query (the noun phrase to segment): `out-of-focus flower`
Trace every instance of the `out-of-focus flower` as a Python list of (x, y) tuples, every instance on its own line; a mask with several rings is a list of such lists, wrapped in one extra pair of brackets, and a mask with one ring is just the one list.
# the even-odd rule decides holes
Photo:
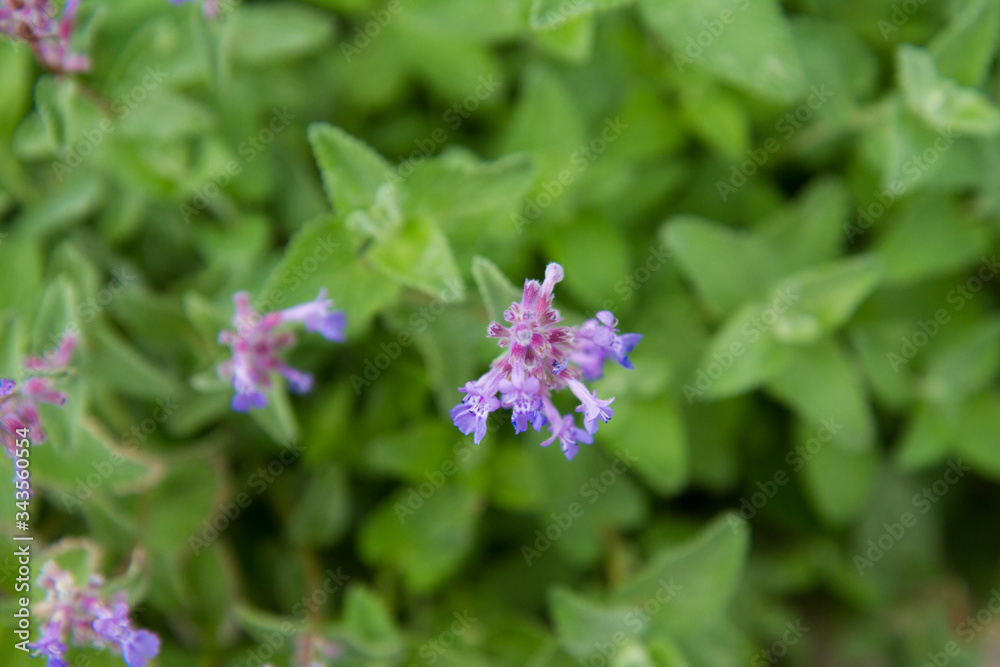
[(160, 641), (156, 635), (146, 630), (132, 628), (130, 618), (130, 609), (126, 603), (120, 601), (115, 603), (111, 611), (105, 606), (94, 605), (95, 614), (98, 618), (93, 623), (93, 630), (104, 639), (116, 645), (120, 651), (126, 664), (130, 667), (145, 667), (148, 660), (154, 658), (159, 653)]
[(0, 0), (0, 32), (16, 40), (27, 43), (32, 49), (41, 65), (52, 72), (61, 73), (84, 71), (90, 68), (90, 61), (86, 56), (75, 53), (69, 48), (74, 29), (79, 0), (67, 0), (58, 19), (59, 10), (57, 4), (51, 0)]
[(54, 377), (66, 371), (79, 340), (75, 334), (66, 333), (55, 348), (40, 357), (27, 357), (22, 364), (27, 370), (41, 375), (25, 379), (19, 388), (14, 381), (7, 379), (0, 380), (0, 434), (5, 452), (13, 459), (16, 442), (20, 440), (19, 430), (27, 429), (33, 444), (47, 440), (39, 414), (39, 404), (46, 403), (62, 406), (66, 400), (66, 395), (55, 388)]
[[(544, 283), (526, 279), (521, 301), (513, 303), (503, 314), (509, 328), (493, 321), (488, 328), (488, 337), (495, 338), (506, 353), (493, 362), (489, 371), (474, 382), (469, 382), (458, 390), (466, 395), (449, 413), (461, 433), (472, 434), (477, 445), (485, 434), (490, 413), (502, 407), (512, 409), (512, 423), (517, 434), (525, 431), (529, 425), (537, 431), (547, 423), (552, 436), (540, 444), (547, 447), (558, 439), (564, 455), (571, 460), (578, 451), (580, 443), (591, 444), (600, 423), (609, 421), (614, 412), (610, 405), (615, 398), (601, 400), (584, 385), (582, 380), (592, 380), (601, 377), (605, 360), (612, 359), (626, 368), (633, 368), (627, 356), (643, 337), (638, 334), (618, 334), (616, 317), (608, 311), (601, 311), (578, 327), (557, 326), (562, 319), (560, 313), (552, 307), (552, 289), (564, 277), (563, 267), (553, 262), (546, 267)], [(567, 387), (581, 403), (575, 410), (583, 413), (584, 428), (578, 428), (572, 415), (561, 415), (551, 400), (551, 394)]]
[(69, 645), (119, 651), (128, 667), (143, 667), (160, 652), (160, 640), (153, 632), (133, 629), (129, 617), (130, 609), (121, 593), (108, 600), (99, 592), (104, 580), (96, 574), (81, 588), (70, 573), (62, 570), (51, 560), (43, 564), (38, 580), (39, 587), (45, 591), (46, 597), (35, 609), (37, 618), (43, 623), (41, 639), (31, 645), (33, 657), (46, 657), (48, 667), (67, 667), (63, 658)]
[(235, 331), (225, 330), (220, 333), (219, 342), (232, 348), (233, 358), (219, 365), (218, 370), (220, 376), (231, 383), (236, 391), (231, 407), (238, 412), (247, 412), (252, 408), (263, 408), (268, 403), (264, 392), (271, 386), (271, 373), (277, 372), (286, 378), (292, 391), (304, 394), (312, 389), (313, 376), (286, 365), (279, 357), (277, 353), (295, 344), (296, 338), (291, 332), (275, 332), (279, 325), (291, 322), (304, 323), (306, 331), (319, 333), (328, 340), (343, 342), (346, 323), (344, 312), (332, 310), (333, 302), (327, 298), (326, 290), (320, 290), (317, 300), (262, 315), (250, 305), (250, 296), (243, 291), (234, 295), (235, 313), (233, 320)]

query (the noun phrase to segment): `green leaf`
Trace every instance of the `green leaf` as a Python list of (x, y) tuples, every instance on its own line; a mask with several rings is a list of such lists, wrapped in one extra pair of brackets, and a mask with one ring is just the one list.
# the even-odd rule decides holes
[(843, 222), (849, 214), (850, 199), (846, 187), (838, 178), (823, 178), (810, 183), (791, 205), (779, 210), (764, 223), (759, 237), (773, 250), (773, 255), (780, 264), (782, 273), (798, 271), (819, 263), (833, 260), (839, 256), (844, 240)]
[(246, 604), (242, 604), (234, 608), (234, 616), (239, 625), (250, 635), (260, 642), (265, 644), (277, 637), (291, 636), (305, 628), (305, 622), (263, 611)]
[(349, 337), (366, 329), (373, 315), (395, 301), (399, 293), (398, 285), (362, 261), (357, 242), (344, 227), (329, 217), (322, 217), (304, 225), (291, 239), (281, 259), (274, 268), (261, 291), (261, 301), (281, 308), (315, 299), (320, 289), (325, 288), (335, 303), (335, 308), (345, 311)]
[[(884, 163), (878, 196), (873, 192), (873, 198), (891, 202), (901, 196), (921, 191), (939, 191), (944, 188), (963, 186), (982, 180), (982, 168), (976, 155), (975, 142), (963, 141), (955, 126), (932, 127), (895, 95), (889, 102), (885, 111), (886, 121), (881, 131), (885, 134), (885, 143), (880, 146), (879, 158)], [(881, 216), (880, 202), (876, 201), (867, 206), (868, 215)], [(874, 149), (876, 140), (869, 143)]]
[(834, 331), (847, 322), (863, 301), (877, 286), (882, 274), (882, 269), (877, 257), (868, 254), (823, 264), (802, 270), (781, 280), (775, 285), (774, 290), (788, 306), (784, 312), (779, 312), (773, 328), (775, 338), (789, 342), (806, 343), (815, 341), (823, 334)]
[(210, 108), (201, 102), (173, 91), (161, 85), (151, 91), (145, 103), (135, 105), (121, 121), (121, 131), (124, 136), (137, 141), (179, 141), (201, 135), (209, 129), (214, 121)]
[(900, 341), (912, 333), (911, 323), (903, 320), (867, 322), (851, 328), (851, 338), (875, 395), (882, 401), (896, 408), (901, 408), (910, 403), (915, 396), (916, 377), (900, 354)]
[(600, 430), (600, 441), (610, 453), (616, 448), (623, 449), (628, 448), (634, 455), (634, 471), (651, 487), (657, 492), (664, 495), (674, 494), (683, 489), (688, 480), (689, 472), (688, 440), (679, 406), (674, 400), (640, 402), (633, 400), (626, 402), (619, 398), (614, 405), (615, 415), (611, 422)]
[(38, 314), (35, 321), (32, 340), (32, 348), (38, 355), (56, 346), (62, 338), (65, 333), (79, 331), (73, 313), (77, 304), (77, 298), (73, 286), (64, 276), (60, 275), (50, 282), (43, 295)]
[(768, 382), (768, 390), (788, 405), (792, 406), (809, 429), (820, 430), (825, 424), (833, 432), (830, 442), (839, 448), (854, 451), (864, 451), (872, 448), (875, 437), (874, 417), (871, 411), (863, 378), (853, 362), (835, 341), (829, 339), (810, 347), (793, 349), (787, 367)]
[(345, 227), (360, 236), (373, 236), (377, 238), (391, 238), (403, 224), (403, 217), (400, 205), (398, 191), (392, 186), (387, 183), (379, 186), (375, 192), (375, 202), (373, 206), (367, 209), (357, 209), (348, 214), (344, 219)]
[(978, 90), (961, 86), (940, 76), (932, 55), (922, 48), (904, 43), (897, 50), (896, 54), (899, 84), (908, 106), (934, 129), (946, 128), (959, 134), (981, 135), (992, 136), (1000, 132), (1000, 109)]
[(774, 338), (772, 327), (765, 321), (774, 311), (774, 304), (749, 303), (728, 318), (714, 335), (702, 354), (697, 368), (682, 389), (690, 405), (696, 398), (715, 400), (751, 391), (766, 382), (785, 367), (790, 357), (789, 349)]
[(941, 31), (930, 42), (927, 47), (937, 63), (942, 76), (948, 77), (965, 86), (981, 86), (996, 55), (1000, 30), (1000, 3), (995, 0), (972, 0), (966, 3)]
[(0, 105), (0, 136), (8, 137), (16, 124), (30, 107), (32, 78), (32, 58), (30, 50), (26, 44), (19, 44), (12, 42), (10, 48), (3, 49), (0, 55), (0, 80), (5, 81), (5, 93), (4, 98)]
[(237, 62), (250, 66), (270, 66), (283, 60), (304, 56), (319, 49), (330, 42), (333, 36), (333, 25), (327, 14), (302, 5), (276, 6), (245, 5), (239, 8), (225, 24), (225, 47)]
[(511, 304), (520, 300), (521, 293), (500, 269), (488, 259), (477, 255), (472, 259), (472, 273), (489, 316), (495, 321), (502, 321), (503, 313)]
[(1000, 319), (993, 318), (982, 322), (955, 339), (951, 339), (942, 345), (930, 348), (925, 366), (926, 372), (921, 384), (923, 393), (931, 400), (946, 403), (957, 403), (987, 387), (995, 377), (1000, 364)]
[(83, 357), (85, 374), (101, 386), (115, 389), (136, 397), (153, 399), (177, 393), (178, 387), (174, 378), (166, 372), (155, 365), (123, 338), (107, 326), (97, 326), (89, 329), (88, 342), (91, 346), (88, 354)]
[(297, 441), (299, 437), (299, 425), (290, 398), (287, 383), (283, 378), (272, 377), (272, 387), (266, 392), (268, 401), (264, 408), (250, 410), (250, 416), (270, 437), (274, 442), (282, 444)]
[(683, 215), (670, 218), (661, 229), (661, 234), (668, 246), (675, 254), (678, 265), (716, 317), (724, 317), (749, 300), (759, 297), (768, 283), (772, 281), (774, 263), (770, 250), (755, 237), (741, 230), (734, 229), (696, 216)]
[(813, 424), (798, 422), (795, 430), (796, 454), (794, 460), (794, 470), (801, 470), (805, 494), (816, 513), (829, 524), (835, 526), (844, 526), (855, 520), (866, 507), (873, 490), (879, 467), (878, 452), (874, 447), (862, 450), (829, 445), (822, 440), (823, 434), (813, 428)]
[(419, 21), (433, 24), (437, 29), (467, 38), (479, 42), (487, 42), (517, 38), (524, 32), (528, 0), (499, 0), (486, 4), (471, 4), (463, 0), (400, 0), (406, 12), (413, 12)]
[(349, 134), (341, 128), (327, 124), (314, 124), (309, 127), (309, 140), (323, 178), (324, 187), (328, 198), (337, 213), (345, 215), (357, 209), (369, 209), (376, 203), (376, 192), (379, 187), (391, 181), (394, 171), (389, 163), (365, 143)]
[(662, 603), (656, 615), (645, 614), (652, 634), (678, 634), (689, 633), (718, 622), (724, 614), (740, 583), (749, 547), (750, 532), (746, 522), (733, 515), (719, 516), (692, 538), (681, 544), (664, 548), (658, 551), (634, 578), (615, 592), (613, 600), (619, 604), (632, 606), (634, 611), (640, 610), (650, 599)]
[(570, 590), (557, 586), (548, 596), (549, 608), (559, 640), (564, 650), (577, 660), (582, 661), (599, 652), (600, 648), (608, 645), (615, 647), (619, 642), (614, 641), (616, 635), (634, 636), (635, 630), (627, 620), (628, 610), (622, 607), (608, 609), (587, 600)]
[(427, 421), (409, 426), (403, 430), (379, 433), (368, 442), (364, 450), (364, 459), (371, 469), (387, 476), (396, 476), (413, 483), (420, 483), (428, 481), (426, 477), (430, 472), (440, 470), (445, 463), (452, 460), (453, 454), (450, 443), (458, 435), (452, 424), (440, 421)]
[[(592, 312), (602, 309), (612, 295), (616, 284), (622, 285), (623, 278), (629, 277), (636, 270), (630, 265), (629, 250), (626, 240), (614, 226), (603, 218), (584, 215), (579, 215), (574, 222), (573, 233), (568, 235), (564, 229), (555, 230), (545, 237), (545, 245), (550, 259), (563, 265), (566, 269), (566, 276), (559, 290), (566, 289)], [(601, 258), (596, 263), (593, 258)]]
[(596, 32), (596, 16), (591, 12), (573, 15), (575, 16), (551, 29), (539, 29), (532, 26), (535, 31), (535, 39), (547, 50), (563, 60), (571, 63), (578, 64), (585, 62), (591, 55), (593, 50)]
[(0, 242), (0, 262), (4, 268), (0, 273), (0, 308), (4, 309), (11, 308), (14, 312), (29, 313), (37, 308), (43, 285), (43, 260), (41, 250), (28, 235), (12, 235)]
[[(821, 143), (844, 130), (850, 130), (862, 106), (874, 96), (880, 80), (882, 66), (872, 45), (876, 42), (847, 22), (827, 14), (810, 14), (796, 12), (791, 18), (794, 39), (804, 66), (807, 80), (813, 83), (820, 103), (809, 107), (815, 112), (804, 135), (790, 141), (807, 143), (811, 140)], [(780, 127), (785, 137), (790, 127), (783, 122)]]
[(777, 0), (757, 0), (745, 3), (735, 3), (730, 0), (640, 0), (639, 4), (646, 23), (670, 48), (671, 65), (683, 73), (688, 67), (700, 67), (727, 82), (763, 99), (785, 104), (793, 102), (805, 93), (806, 81), (802, 64), (796, 51), (790, 28)]
[(422, 218), (412, 218), (390, 237), (377, 241), (367, 254), (372, 263), (384, 273), (404, 286), (420, 290), (434, 297), (447, 296), (460, 300), (464, 297), (465, 285), (457, 268), (448, 239), (432, 221)]
[(623, 644), (621, 648), (614, 657), (610, 667), (657, 667), (650, 651), (640, 643), (634, 641)]
[(361, 526), (360, 547), (362, 557), (369, 563), (398, 568), (407, 587), (415, 593), (426, 593), (436, 589), (457, 570), (472, 548), (476, 521), (480, 511), (480, 500), (472, 490), (460, 485), (446, 484), (425, 498), (414, 490), (401, 490), (379, 507)]
[(48, 190), (46, 197), (23, 208), (17, 217), (17, 224), (32, 236), (40, 237), (50, 233), (63, 231), (67, 228), (82, 222), (99, 209), (105, 200), (106, 188), (100, 177), (96, 173), (80, 170), (68, 177), (58, 185)]
[(293, 512), (288, 527), (291, 539), (297, 544), (315, 548), (331, 547), (343, 534), (351, 521), (351, 506), (348, 480), (344, 470), (336, 465), (317, 472), (308, 478), (296, 503), (297, 507)]
[[(552, 557), (580, 568), (595, 566), (601, 558), (607, 555), (609, 530), (617, 533), (644, 525), (648, 518), (647, 494), (629, 471), (637, 458), (630, 446), (616, 451), (612, 457), (601, 456), (599, 450), (586, 448), (579, 453), (570, 466), (564, 466), (565, 458), (556, 447), (542, 448), (532, 445), (528, 451), (538, 460), (537, 467), (543, 475), (545, 496), (537, 517), (538, 531), (545, 531), (559, 516), (562, 523), (571, 522), (551, 544), (551, 553), (535, 532), (521, 544), (521, 553), (529, 567), (536, 567), (539, 560), (544, 564)], [(535, 442), (540, 441), (543, 436), (537, 435)]]
[(535, 175), (537, 180), (558, 178), (558, 174), (569, 167), (574, 153), (583, 146), (585, 139), (585, 126), (573, 98), (563, 82), (548, 67), (534, 66), (526, 70), (521, 86), (520, 100), (510, 119), (500, 148), (505, 153), (524, 151), (534, 156), (537, 169)]
[(595, 6), (595, 0), (580, 0), (573, 2), (565, 2), (561, 0), (532, 0), (529, 18), (531, 28), (540, 31), (554, 30), (579, 17), (593, 13)]
[(61, 82), (55, 78), (48, 75), (37, 80), (34, 92), (35, 105), (42, 120), (50, 148), (55, 151), (61, 148), (65, 142), (66, 133), (64, 124), (65, 118), (66, 98), (68, 89), (65, 81)]
[(974, 470), (995, 480), (1000, 479), (1000, 448), (997, 443), (996, 428), (997, 415), (1000, 414), (1000, 392), (990, 391), (971, 400), (964, 406), (957, 421), (958, 425), (954, 445), (956, 454), (965, 458)]
[(874, 251), (882, 258), (886, 269), (885, 282), (890, 285), (912, 284), (957, 270), (974, 261), (989, 248), (990, 232), (985, 224), (971, 216), (963, 204), (934, 196), (922, 195), (904, 204), (892, 223), (876, 241)]
[(163, 477), (164, 464), (151, 457), (114, 441), (95, 424), (86, 422), (78, 428), (74, 447), (53, 441), (47, 441), (32, 449), (32, 470), (42, 485), (50, 485), (59, 492), (57, 504), (64, 510), (72, 511), (83, 503), (88, 503), (94, 494), (126, 495), (145, 491)]
[(192, 326), (208, 341), (216, 342), (219, 332), (232, 326), (233, 307), (230, 303), (228, 312), (207, 299), (197, 292), (189, 291), (183, 294), (182, 301), (185, 316)]
[(214, 638), (230, 633), (232, 624), (232, 602), (235, 597), (235, 587), (236, 583), (235, 570), (225, 550), (217, 543), (212, 545), (196, 558), (188, 559), (181, 573), (185, 587), (197, 601), (190, 605), (191, 620), (196, 623), (207, 636)]
[(355, 584), (349, 586), (345, 595), (343, 612), (344, 626), (350, 630), (352, 643), (363, 648), (370, 655), (391, 655), (399, 651), (403, 645), (403, 638), (395, 625), (392, 615), (378, 595), (363, 585)]
[(498, 507), (510, 512), (536, 512), (541, 510), (545, 495), (544, 478), (540, 469), (541, 462), (522, 447), (500, 444), (496, 446), (488, 468), (492, 478), (491, 491), (493, 503)]
[(949, 454), (954, 437), (954, 427), (935, 405), (920, 404), (913, 412), (900, 440), (896, 454), (896, 459), (902, 470), (913, 471), (937, 465)]
[[(486, 371), (490, 357), (496, 355), (498, 348), (493, 340), (485, 337), (487, 322), (483, 320), (481, 310), (463, 305), (449, 306), (446, 300), (433, 302), (422, 310), (407, 312), (404, 317), (393, 315), (392, 324), (396, 330), (412, 335), (416, 346), (424, 361), (427, 382), (434, 391), (439, 408), (445, 412), (462, 398), (456, 390), (471, 378), (477, 377)], [(434, 307), (440, 314), (432, 313), (431, 306), (443, 306), (443, 310)]]
[[(226, 516), (219, 506), (218, 487), (219, 483), (217, 467), (204, 461), (175, 462), (169, 473), (151, 494), (148, 503), (146, 520), (140, 523), (143, 543), (153, 550), (167, 554), (173, 554), (188, 550), (201, 552), (205, 545), (190, 541), (194, 539), (209, 544), (217, 539), (220, 529), (210, 522), (214, 516)], [(222, 531), (231, 523), (228, 517)]]
[(507, 226), (502, 224), (524, 205), (524, 199), (531, 187), (535, 173), (534, 161), (526, 154), (509, 155), (492, 162), (482, 162), (462, 151), (447, 151), (437, 158), (420, 163), (407, 181), (411, 194), (407, 209), (415, 215), (425, 215), (437, 222), (452, 238), (477, 238), (487, 231), (498, 232)]
[(721, 87), (705, 85), (697, 85), (685, 87), (681, 98), (684, 121), (699, 137), (723, 157), (730, 160), (746, 159), (745, 153), (749, 149), (750, 139), (750, 119), (741, 99), (732, 93)]

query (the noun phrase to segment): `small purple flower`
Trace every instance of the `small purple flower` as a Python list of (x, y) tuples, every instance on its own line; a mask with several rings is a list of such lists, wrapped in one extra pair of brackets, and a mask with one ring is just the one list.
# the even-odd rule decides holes
[(39, 357), (31, 356), (26, 357), (23, 363), (24, 367), (29, 370), (47, 373), (55, 373), (63, 371), (71, 360), (78, 342), (76, 334), (67, 331), (53, 350), (49, 350)]
[[(615, 412), (609, 407), (615, 398), (601, 400), (581, 382), (601, 377), (605, 360), (612, 359), (627, 368), (633, 368), (628, 356), (642, 338), (640, 334), (619, 334), (614, 314), (603, 310), (579, 327), (558, 326), (562, 319), (559, 311), (552, 308), (553, 288), (565, 275), (560, 264), (550, 263), (546, 268), (544, 281), (526, 280), (521, 301), (513, 303), (503, 315), (508, 327), (495, 322), (489, 324), (487, 336), (497, 339), (498, 345), (506, 351), (482, 377), (459, 390), (467, 396), (449, 412), (455, 424), (463, 434), (475, 433), (474, 443), (479, 444), (485, 434), (488, 415), (500, 407), (512, 410), (512, 423), (516, 434), (526, 431), (529, 425), (538, 430), (547, 423), (552, 434), (541, 446), (547, 446), (559, 439), (564, 456), (572, 460), (579, 448), (579, 443), (591, 444), (600, 423), (609, 421)], [(584, 429), (578, 428), (572, 415), (561, 415), (552, 402), (551, 393), (568, 387), (580, 402), (575, 411), (584, 413)]]
[(134, 630), (131, 625), (129, 607), (120, 594), (109, 601), (101, 595), (100, 588), (104, 582), (100, 576), (94, 576), (82, 587), (78, 586), (73, 576), (60, 568), (51, 560), (43, 564), (37, 585), (46, 593), (45, 599), (35, 607), (36, 616), (44, 623), (42, 635), (38, 642), (30, 645), (35, 657), (46, 657), (48, 667), (67, 667), (63, 657), (70, 644), (81, 647), (90, 646), (102, 649), (117, 649), (128, 667), (143, 667), (160, 652), (160, 639), (148, 630)]
[(283, 323), (303, 323), (307, 331), (319, 333), (328, 340), (340, 342), (345, 339), (346, 318), (343, 312), (331, 310), (333, 305), (325, 289), (321, 289), (316, 300), (282, 310), (262, 315), (252, 307), (249, 295), (243, 291), (234, 295), (235, 313), (233, 320), (235, 331), (224, 330), (219, 335), (219, 342), (232, 347), (233, 357), (219, 365), (218, 372), (223, 379), (230, 381), (236, 392), (232, 401), (233, 410), (243, 412), (267, 406), (265, 391), (271, 387), (271, 374), (276, 372), (286, 378), (292, 391), (298, 393), (309, 393), (313, 384), (313, 376), (284, 363), (278, 356), (279, 352), (294, 345), (296, 339), (293, 333), (274, 331)]
[(145, 667), (148, 660), (156, 657), (160, 649), (160, 641), (157, 636), (146, 630), (136, 630), (131, 627), (129, 606), (123, 602), (117, 602), (114, 606), (113, 611), (109, 611), (106, 607), (100, 606), (96, 609), (97, 620), (93, 621), (93, 628), (95, 632), (106, 640), (118, 646), (125, 662), (128, 667)]
[(608, 311), (600, 311), (594, 319), (587, 320), (579, 329), (579, 346), (572, 357), (572, 361), (580, 367), (585, 380), (597, 380), (603, 375), (603, 362), (609, 358), (613, 359), (625, 368), (632, 369), (633, 366), (627, 356), (640, 342), (642, 335), (633, 333), (618, 335), (616, 327), (617, 322), (613, 314)]
[(455, 424), (463, 434), (475, 433), (474, 438), (475, 443), (479, 444), (486, 432), (487, 426), (486, 421), (490, 413), (500, 408), (500, 401), (495, 397), (496, 391), (495, 388), (490, 396), (482, 392), (475, 382), (467, 382), (464, 388), (460, 388), (459, 392), (464, 392), (466, 396), (463, 401), (451, 410), (450, 414)]
[(34, 650), (32, 654), (35, 657), (45, 657), (47, 660), (47, 667), (66, 667), (67, 663), (62, 659), (67, 650), (67, 645), (60, 640), (61, 630), (61, 624), (50, 622), (44, 626), (41, 639), (33, 645)]
[(315, 332), (319, 333), (328, 340), (335, 342), (343, 342), (345, 338), (346, 317), (342, 311), (331, 311), (334, 302), (327, 298), (327, 293), (325, 289), (321, 289), (316, 300), (289, 308), (281, 312), (281, 319), (285, 322), (303, 322), (307, 332)]
[(576, 397), (582, 402), (576, 409), (576, 412), (583, 412), (585, 430), (591, 435), (596, 433), (598, 426), (597, 421), (608, 422), (615, 412), (609, 406), (615, 399), (602, 400), (597, 398), (596, 391), (591, 394), (583, 383), (577, 380), (569, 380), (567, 384)]
[(515, 381), (502, 379), (498, 386), (501, 396), (501, 407), (512, 409), (512, 422), (516, 435), (526, 430), (529, 424), (538, 432), (545, 420), (544, 415), (540, 412), (541, 400), (539, 396), (540, 382), (535, 376), (526, 378), (520, 378)]
[(579, 443), (592, 444), (593, 440), (592, 435), (578, 428), (572, 416), (566, 414), (558, 421), (554, 421), (550, 423), (551, 436), (540, 444), (543, 448), (552, 444), (557, 437), (560, 441), (560, 447), (567, 459), (572, 460), (575, 456), (579, 448)]
[(67, 0), (63, 8), (61, 17), (57, 21), (58, 5), (51, 0), (0, 0), (0, 33), (25, 42), (30, 46), (40, 64), (52, 73), (67, 73), (87, 70), (90, 66), (89, 58), (70, 51), (70, 42), (74, 29), (79, 0)]
[(6, 453), (12, 457), (20, 438), (18, 431), (28, 429), (31, 441), (37, 443), (46, 440), (39, 413), (39, 406), (44, 403), (60, 406), (65, 404), (66, 394), (55, 389), (54, 377), (66, 371), (78, 342), (75, 334), (67, 333), (61, 339), (55, 349), (46, 353), (41, 357), (26, 357), (23, 366), (30, 371), (48, 375), (28, 378), (19, 387), (14, 381), (7, 379), (0, 380), (0, 433)]

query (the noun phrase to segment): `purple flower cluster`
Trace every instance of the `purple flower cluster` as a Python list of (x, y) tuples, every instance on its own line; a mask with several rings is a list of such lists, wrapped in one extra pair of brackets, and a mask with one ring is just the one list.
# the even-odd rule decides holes
[[(209, 18), (217, 18), (220, 9), (218, 0), (203, 0), (202, 5), (202, 11), (204, 15)], [(197, 2), (197, 0), (169, 0), (172, 4), (179, 5), (183, 4), (186, 2)]]
[(148, 661), (158, 655), (160, 648), (160, 639), (148, 630), (134, 629), (129, 618), (130, 610), (122, 595), (118, 594), (110, 600), (103, 599), (99, 589), (103, 584), (103, 579), (95, 574), (83, 588), (79, 587), (71, 574), (62, 570), (49, 560), (43, 566), (37, 583), (46, 594), (45, 600), (36, 607), (37, 617), (43, 622), (42, 637), (31, 646), (34, 657), (46, 657), (48, 667), (66, 667), (67, 663), (63, 658), (70, 644), (119, 651), (128, 667), (145, 667)]
[(0, 0), (0, 33), (25, 42), (31, 47), (41, 65), (52, 72), (59, 73), (82, 71), (89, 69), (91, 63), (87, 57), (71, 51), (69, 45), (74, 29), (76, 14), (80, 0), (67, 0), (63, 9), (61, 18), (56, 19), (58, 8), (56, 3), (51, 0)]
[(271, 373), (275, 371), (286, 378), (292, 391), (304, 394), (312, 389), (313, 376), (286, 365), (278, 356), (279, 351), (294, 345), (296, 339), (292, 332), (275, 332), (276, 328), (283, 323), (300, 322), (305, 324), (306, 331), (319, 333), (328, 340), (342, 342), (345, 337), (346, 318), (342, 311), (333, 311), (325, 289), (320, 291), (317, 299), (294, 307), (261, 315), (251, 304), (249, 295), (243, 291), (234, 295), (235, 313), (233, 320), (235, 331), (224, 330), (219, 335), (219, 343), (231, 346), (233, 357), (218, 366), (219, 376), (231, 383), (236, 391), (231, 407), (237, 412), (247, 412), (252, 408), (263, 408), (268, 403), (264, 393), (271, 385)]
[[(626, 368), (633, 368), (627, 356), (643, 337), (638, 334), (618, 334), (616, 318), (610, 311), (602, 311), (579, 327), (556, 326), (562, 319), (559, 311), (552, 308), (553, 288), (564, 276), (563, 267), (551, 262), (546, 268), (544, 282), (526, 280), (521, 301), (513, 303), (503, 316), (509, 327), (493, 322), (488, 327), (488, 337), (495, 338), (506, 353), (493, 362), (490, 370), (477, 380), (459, 389), (466, 397), (449, 412), (455, 424), (463, 434), (474, 433), (475, 444), (479, 444), (486, 432), (488, 415), (501, 407), (512, 410), (511, 420), (516, 434), (525, 431), (529, 425), (538, 431), (547, 423), (552, 436), (540, 444), (547, 447), (558, 438), (565, 457), (572, 460), (579, 448), (579, 443), (591, 444), (600, 422), (608, 422), (614, 413), (610, 405), (615, 399), (601, 400), (582, 381), (601, 378), (605, 360), (612, 359)], [(583, 429), (578, 427), (573, 415), (561, 415), (551, 400), (551, 394), (567, 386), (581, 404), (575, 410), (583, 413)]]
[(46, 403), (62, 406), (66, 400), (66, 395), (55, 389), (52, 376), (65, 371), (71, 359), (78, 342), (76, 335), (66, 333), (56, 347), (41, 357), (26, 357), (23, 365), (27, 370), (44, 376), (31, 377), (25, 380), (19, 389), (14, 381), (7, 379), (0, 380), (0, 434), (5, 452), (13, 459), (16, 442), (21, 439), (17, 434), (19, 430), (26, 429), (30, 432), (31, 442), (43, 442), (46, 438), (39, 416), (39, 404)]

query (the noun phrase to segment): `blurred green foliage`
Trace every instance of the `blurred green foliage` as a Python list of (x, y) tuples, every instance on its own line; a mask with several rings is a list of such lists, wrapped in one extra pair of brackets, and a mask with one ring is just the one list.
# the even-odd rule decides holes
[[(0, 371), (19, 379), (19, 358), (51, 346), (66, 329), (82, 332), (66, 408), (42, 413), (51, 439), (33, 453), (33, 520), (39, 539), (86, 538), (62, 552), (81, 572), (101, 570), (138, 600), (139, 621), (165, 638), (161, 666), (289, 664), (294, 633), (310, 632), (339, 642), (343, 665), (710, 667), (733, 665), (980, 665), (998, 579), (1000, 295), (996, 257), (1000, 207), (999, 0), (363, 0), (226, 4), (218, 21), (161, 0), (88, 0), (81, 9), (93, 72), (69, 79), (43, 74), (22, 45), (0, 48)], [(566, 266), (556, 303), (574, 325), (598, 309), (613, 309), (623, 330), (644, 333), (631, 372), (616, 368), (597, 384), (603, 395), (616, 395), (616, 417), (573, 462), (498, 423), (478, 448), (452, 428), (446, 412), (497, 351), (484, 330), (549, 260)], [(341, 347), (304, 337), (292, 361), (318, 375), (312, 395), (290, 397), (279, 385), (267, 410), (247, 416), (230, 412), (230, 390), (215, 375), (234, 290), (249, 290), (264, 311), (312, 299), (323, 286), (348, 314), (350, 340)], [(0, 663), (32, 664), (12, 648), (13, 556), (0, 556), (3, 598)], [(0, 492), (1, 554), (13, 554), (13, 497)], [(117, 657), (83, 650), (92, 665), (121, 664)]]

